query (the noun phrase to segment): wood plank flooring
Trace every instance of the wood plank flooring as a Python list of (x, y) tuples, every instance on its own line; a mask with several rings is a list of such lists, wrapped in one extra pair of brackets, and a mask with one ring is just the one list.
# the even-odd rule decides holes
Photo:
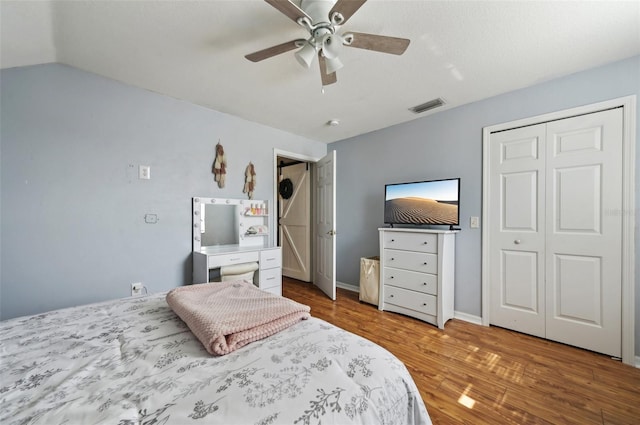
[(444, 330), (409, 317), (393, 313), (378, 311), (376, 306), (359, 302), (357, 293), (339, 289), (336, 302), (332, 301), (312, 285), (291, 279), (283, 278), (283, 295), (310, 306), (312, 315), (373, 341), (387, 349), (404, 362), (414, 378), (434, 424), (603, 424), (640, 424), (640, 369), (623, 364), (606, 356), (495, 327), (485, 327), (454, 319), (447, 322)]

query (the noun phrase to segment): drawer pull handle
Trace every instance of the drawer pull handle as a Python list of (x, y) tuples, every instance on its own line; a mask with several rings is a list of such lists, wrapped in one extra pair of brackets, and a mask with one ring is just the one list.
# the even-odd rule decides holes
[(423, 303), (423, 306), (427, 306), (427, 303)]
[(427, 283), (428, 282), (423, 282), (423, 286), (424, 284), (426, 287)]
[(514, 244), (520, 244), (521, 242), (521, 240), (517, 239), (515, 241), (514, 239)]
[(423, 265), (428, 265), (428, 263), (426, 262), (424, 262)]
[(395, 296), (392, 294), (391, 293), (390, 298), (393, 298)]
[(395, 259), (393, 257), (389, 260), (393, 261)]
[(391, 239), (391, 242), (395, 242), (395, 239)]
[(393, 279), (394, 277), (395, 276), (390, 276), (390, 279)]
[(427, 245), (428, 245), (428, 242), (426, 241), (422, 244)]
[(266, 280), (273, 280), (276, 278), (274, 277), (269, 277), (271, 278), (266, 278)]

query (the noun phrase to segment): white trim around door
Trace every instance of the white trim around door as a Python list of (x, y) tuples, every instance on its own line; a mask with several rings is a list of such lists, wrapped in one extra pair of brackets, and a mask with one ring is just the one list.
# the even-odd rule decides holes
[(622, 324), (622, 362), (634, 366), (636, 361), (635, 352), (635, 248), (634, 240), (635, 220), (635, 190), (636, 96), (633, 95), (597, 103), (487, 127), (483, 128), (483, 189), (482, 222), (482, 325), (489, 326), (490, 297), (489, 254), (489, 231), (492, 217), (489, 208), (490, 191), (489, 182), (489, 142), (491, 133), (521, 127), (582, 115), (619, 107), (623, 108), (623, 160), (622, 207), (621, 211), (610, 211), (611, 214), (620, 214), (622, 218)]

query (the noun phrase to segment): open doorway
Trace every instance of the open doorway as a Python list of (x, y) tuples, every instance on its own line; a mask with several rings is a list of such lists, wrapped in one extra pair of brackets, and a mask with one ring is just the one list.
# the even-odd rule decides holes
[[(276, 244), (282, 247), (283, 261), (283, 276), (290, 276), (296, 279), (311, 282), (325, 293), (331, 300), (336, 300), (336, 267), (335, 250), (336, 246), (335, 203), (336, 194), (335, 189), (336, 151), (332, 151), (323, 158), (314, 158), (299, 154), (274, 149), (274, 205), (277, 209), (272, 227), (276, 230)], [(294, 218), (283, 226), (279, 225), (283, 217)], [(296, 198), (301, 201), (299, 205), (290, 205)], [(280, 191), (290, 198), (285, 200)], [(280, 184), (288, 178), (290, 183)], [(297, 188), (298, 193), (294, 196)]]
[(311, 231), (312, 227), (311, 190), (311, 164), (307, 161), (303, 161), (277, 156), (278, 175), (277, 218), (277, 244), (282, 248), (282, 275), (305, 282), (310, 282), (312, 275), (312, 246)]

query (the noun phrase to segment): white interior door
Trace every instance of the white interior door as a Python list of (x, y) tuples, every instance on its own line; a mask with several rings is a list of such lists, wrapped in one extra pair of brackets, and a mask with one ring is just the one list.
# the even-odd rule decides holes
[(316, 247), (316, 270), (314, 284), (333, 300), (336, 300), (336, 270), (335, 261), (336, 211), (335, 207), (336, 191), (335, 183), (336, 165), (336, 152), (333, 151), (316, 163), (315, 189), (316, 199), (315, 231)]
[(289, 199), (279, 198), (279, 239), (282, 250), (282, 272), (284, 276), (308, 282), (311, 280), (311, 235), (310, 174), (307, 163), (292, 164), (281, 168), (281, 179), (291, 179), (293, 186), (293, 193)]
[(618, 357), (621, 353), (622, 223), (621, 218), (622, 202), (622, 109), (614, 109), (491, 134), (490, 148), (490, 188), (489, 211), (494, 217), (489, 233), (490, 297), (490, 323), (500, 326)]
[(622, 108), (547, 123), (547, 171), (546, 200), (547, 204), (546, 259), (547, 268), (546, 321), (546, 338), (617, 357), (621, 357), (622, 221), (622, 176)]
[(490, 172), (491, 186), (490, 210), (494, 216), (490, 231), (491, 245), (490, 252), (491, 306), (490, 315), (492, 324), (541, 337), (545, 337), (545, 281), (544, 254), (545, 232), (545, 199), (538, 196), (545, 183), (544, 163), (545, 141), (545, 125), (536, 125), (498, 133), (491, 135)]

